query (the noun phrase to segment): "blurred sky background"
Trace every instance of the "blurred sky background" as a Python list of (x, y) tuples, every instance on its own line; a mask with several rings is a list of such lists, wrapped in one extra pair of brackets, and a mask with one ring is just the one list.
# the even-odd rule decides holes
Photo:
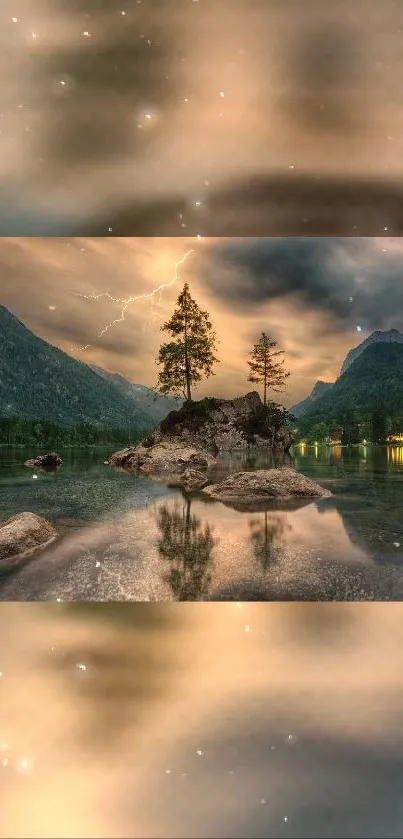
[(206, 233), (260, 235), (262, 224), (271, 232), (311, 232), (322, 223), (348, 234), (374, 235), (386, 225), (398, 233), (401, 225), (402, 127), (403, 9), (400, 0), (340, 0), (337, 4), (316, 0), (121, 0), (2, 0), (1, 9), (0, 175), (3, 195), (0, 211), (0, 232), (13, 234), (109, 235), (163, 234), (191, 235), (200, 225)]

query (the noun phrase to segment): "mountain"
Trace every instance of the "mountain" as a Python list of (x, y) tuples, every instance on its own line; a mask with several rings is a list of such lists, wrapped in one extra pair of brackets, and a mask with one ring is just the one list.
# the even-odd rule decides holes
[(145, 386), (132, 383), (119, 374), (112, 374), (94, 365), (89, 365), (92, 370), (105, 380), (113, 384), (123, 395), (128, 397), (135, 402), (139, 410), (142, 410), (153, 422), (153, 424), (157, 424), (163, 420), (169, 412), (181, 406), (184, 401), (168, 397), (160, 396), (156, 397), (153, 390)]
[(313, 403), (303, 417), (304, 422), (311, 419), (317, 422), (328, 420), (340, 420), (343, 413), (353, 411), (363, 414), (381, 408), (391, 416), (403, 413), (403, 344), (399, 342), (375, 342), (369, 344), (355, 359), (338, 379), (330, 390)]
[(333, 383), (318, 380), (316, 383), (310, 395), (300, 402), (291, 407), (289, 410), (291, 414), (298, 418), (303, 415), (309, 410), (313, 403), (327, 392), (333, 387)]
[(350, 350), (345, 359), (341, 369), (340, 375), (343, 375), (352, 363), (370, 346), (376, 343), (403, 343), (403, 333), (402, 333), (396, 329), (390, 329), (392, 330), (384, 331), (378, 330), (373, 332), (369, 337), (356, 347)]
[(0, 416), (22, 416), (49, 420), (61, 425), (70, 426), (85, 423), (100, 426), (111, 426), (130, 429), (149, 430), (155, 423), (153, 413), (146, 408), (144, 397), (136, 401), (135, 395), (126, 393), (106, 376), (102, 377), (87, 365), (72, 358), (59, 349), (52, 346), (31, 332), (20, 320), (0, 304)]
[[(368, 347), (378, 344), (403, 344), (403, 334), (395, 328), (387, 331), (376, 330), (360, 344), (349, 351), (343, 363), (339, 378), (340, 378)], [(317, 381), (310, 395), (289, 409), (291, 414), (298, 418), (310, 413), (314, 402), (321, 398), (333, 388), (334, 383)]]

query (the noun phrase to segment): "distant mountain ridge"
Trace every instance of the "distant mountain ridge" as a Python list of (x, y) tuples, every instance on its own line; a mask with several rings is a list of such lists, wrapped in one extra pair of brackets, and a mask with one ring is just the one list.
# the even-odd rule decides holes
[(298, 418), (308, 411), (314, 402), (326, 393), (333, 387), (333, 383), (325, 382), (321, 380), (318, 380), (315, 385), (310, 395), (300, 402), (296, 404), (289, 409), (291, 414)]
[(376, 330), (361, 343), (356, 347), (351, 349), (348, 353), (344, 361), (340, 372), (340, 376), (344, 374), (350, 365), (358, 358), (361, 353), (365, 351), (367, 347), (375, 343), (403, 343), (403, 333), (396, 329), (392, 329), (386, 331)]
[(369, 344), (355, 359), (337, 380), (331, 389), (310, 406), (301, 419), (316, 422), (328, 421), (343, 422), (343, 417), (355, 412), (364, 415), (380, 410), (391, 416), (403, 415), (403, 345), (400, 341), (394, 342), (375, 341)]
[(340, 379), (368, 348), (374, 345), (381, 344), (403, 344), (403, 333), (396, 329), (392, 329), (386, 331), (376, 330), (357, 346), (351, 349), (348, 353), (343, 363), (340, 374), (335, 383), (331, 383), (320, 381), (316, 383), (310, 395), (300, 402), (290, 408), (290, 412), (297, 418), (304, 416), (312, 412), (314, 406), (318, 408), (317, 400), (320, 400), (332, 390), (340, 380)]
[(121, 377), (116, 377), (103, 371), (103, 375), (38, 337), (4, 306), (0, 305), (0, 416), (21, 416), (52, 421), (60, 425), (70, 426), (88, 423), (100, 427), (107, 426), (148, 431), (166, 414), (166, 401), (175, 407), (175, 400), (164, 400), (148, 405), (144, 393), (150, 389), (132, 385)]
[(128, 380), (118, 373), (111, 373), (94, 365), (88, 365), (92, 370), (105, 380), (110, 382), (123, 394), (134, 400), (139, 408), (145, 413), (157, 424), (164, 419), (169, 412), (181, 406), (184, 401), (169, 397), (156, 395), (153, 389), (146, 386), (133, 383)]

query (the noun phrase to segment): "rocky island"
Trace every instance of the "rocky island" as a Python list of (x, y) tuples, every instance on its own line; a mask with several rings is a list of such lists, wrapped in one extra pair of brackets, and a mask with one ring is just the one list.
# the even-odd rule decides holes
[(230, 400), (206, 398), (198, 402), (185, 403), (182, 408), (171, 412), (139, 445), (126, 448), (112, 455), (107, 463), (113, 467), (135, 472), (186, 490), (203, 490), (218, 501), (227, 496), (265, 501), (278, 497), (287, 498), (302, 497), (320, 497), (329, 493), (321, 487), (291, 469), (276, 469), (234, 474), (222, 484), (214, 484), (213, 469), (220, 453), (259, 447), (275, 454), (287, 453), (294, 441), (278, 410), (271, 413), (264, 406), (258, 392), (253, 391), (243, 396)]
[(286, 501), (293, 499), (304, 499), (329, 497), (331, 493), (307, 477), (291, 468), (284, 467), (278, 469), (258, 470), (254, 472), (240, 472), (229, 476), (223, 481), (216, 484), (206, 485), (203, 491), (212, 498), (231, 505), (236, 504), (240, 509), (245, 500), (249, 506), (251, 501), (258, 507), (269, 501), (277, 500)]
[(24, 465), (30, 468), (39, 468), (45, 470), (55, 470), (61, 466), (62, 461), (59, 455), (54, 452), (43, 454), (35, 458), (27, 460)]
[(215, 464), (217, 455), (221, 452), (247, 449), (252, 446), (260, 445), (277, 452), (288, 451), (292, 443), (292, 435), (285, 429), (267, 425), (263, 427), (263, 404), (258, 392), (250, 392), (244, 396), (229, 400), (208, 398), (195, 402), (186, 403), (178, 410), (171, 411), (167, 416), (139, 445), (127, 448), (113, 455), (107, 462), (112, 466), (138, 470), (142, 473), (153, 477), (178, 478), (188, 469), (207, 470)]

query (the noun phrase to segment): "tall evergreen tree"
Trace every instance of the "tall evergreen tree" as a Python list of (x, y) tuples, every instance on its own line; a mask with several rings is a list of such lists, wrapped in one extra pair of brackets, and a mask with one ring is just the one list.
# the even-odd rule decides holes
[(170, 332), (173, 340), (164, 344), (160, 347), (157, 364), (162, 366), (158, 379), (157, 390), (162, 394), (170, 394), (174, 396), (183, 396), (187, 401), (192, 401), (192, 385), (200, 382), (203, 376), (208, 377), (213, 375), (213, 366), (218, 360), (215, 355), (216, 336), (212, 326), (208, 312), (201, 310), (195, 300), (191, 296), (187, 282), (177, 300), (177, 306), (170, 320), (163, 325), (160, 330)]
[(269, 339), (266, 333), (262, 332), (259, 340), (254, 346), (250, 354), (251, 360), (247, 362), (250, 368), (250, 374), (248, 377), (248, 381), (258, 384), (263, 384), (263, 402), (266, 407), (267, 403), (267, 392), (269, 389), (275, 392), (280, 392), (284, 390), (286, 381), (290, 374), (284, 370), (284, 359), (279, 360), (284, 354), (284, 350), (277, 350), (278, 343)]

